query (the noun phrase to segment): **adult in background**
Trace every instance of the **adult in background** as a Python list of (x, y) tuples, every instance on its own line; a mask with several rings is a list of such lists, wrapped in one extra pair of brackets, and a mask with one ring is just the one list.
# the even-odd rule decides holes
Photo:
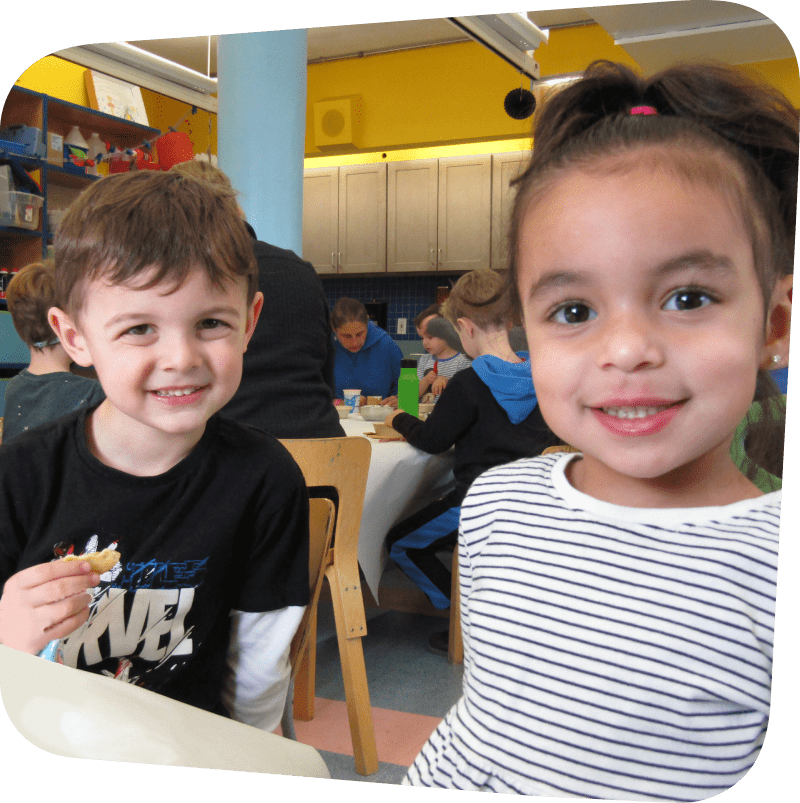
[(331, 314), (331, 325), (336, 336), (335, 391), (337, 398), (343, 398), (343, 389), (360, 389), (362, 397), (371, 396), (380, 396), (384, 405), (396, 407), (398, 382), (401, 366), (402, 352), (389, 335), (369, 319), (366, 308), (361, 302), (351, 298), (343, 297), (337, 301)]
[[(312, 265), (292, 252), (258, 240), (255, 232), (248, 223), (258, 267), (258, 288), (265, 295), (262, 312), (244, 357), (242, 380), (236, 394), (221, 411), (222, 415), (256, 427), (278, 438), (343, 437), (344, 432), (333, 404), (333, 380), (334, 358), (328, 303), (319, 277)], [(170, 170), (230, 187), (232, 183), (224, 173), (207, 162), (189, 161), (174, 165)]]

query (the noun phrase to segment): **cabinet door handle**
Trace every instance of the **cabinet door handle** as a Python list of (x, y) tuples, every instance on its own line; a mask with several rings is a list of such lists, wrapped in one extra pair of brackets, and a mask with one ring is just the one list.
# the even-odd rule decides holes
[(331, 258), (331, 263), (333, 268), (336, 268), (337, 263), (336, 260), (336, 253), (332, 251)]
[(341, 252), (339, 252), (338, 255), (337, 269), (341, 269)]
[(434, 251), (436, 250), (432, 247), (430, 250), (430, 259), (431, 263), (435, 265), (436, 264)]
[(440, 265), (442, 264), (441, 255), (441, 248), (439, 248), (438, 251), (438, 264)]

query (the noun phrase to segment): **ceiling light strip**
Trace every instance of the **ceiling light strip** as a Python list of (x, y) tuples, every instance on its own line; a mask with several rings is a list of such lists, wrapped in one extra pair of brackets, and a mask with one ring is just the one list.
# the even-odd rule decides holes
[[(140, 86), (214, 113), (217, 113), (217, 99), (206, 92), (186, 86), (185, 72), (193, 72), (180, 67), (174, 74), (175, 79), (180, 79), (183, 83), (167, 78), (166, 68), (161, 65), (160, 71), (161, 75), (157, 75), (150, 71), (155, 69), (155, 58), (152, 66), (135, 66), (84, 47), (75, 47), (56, 52), (54, 55), (135, 85)], [(209, 81), (216, 92), (216, 82), (197, 73), (205, 81)]]

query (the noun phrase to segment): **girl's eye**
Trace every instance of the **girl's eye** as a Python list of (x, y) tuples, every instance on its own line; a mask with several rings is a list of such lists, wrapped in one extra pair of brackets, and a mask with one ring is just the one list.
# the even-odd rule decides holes
[(124, 332), (125, 335), (129, 335), (140, 336), (151, 334), (153, 330), (151, 325), (143, 323), (130, 328)]
[(681, 288), (673, 293), (667, 300), (662, 308), (668, 311), (687, 311), (701, 308), (715, 302), (717, 299), (707, 292), (699, 289)]
[(557, 323), (572, 325), (584, 323), (595, 318), (597, 313), (584, 303), (580, 302), (566, 302), (557, 308), (549, 318)]

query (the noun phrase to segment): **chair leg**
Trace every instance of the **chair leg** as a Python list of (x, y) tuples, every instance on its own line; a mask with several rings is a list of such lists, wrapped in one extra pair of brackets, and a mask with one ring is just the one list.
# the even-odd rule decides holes
[(344, 611), (345, 607), (343, 593), (335, 566), (329, 566), (326, 575), (330, 583), (345, 692), (356, 770), (361, 775), (371, 775), (378, 771), (377, 750), (371, 711), (361, 637), (361, 633), (349, 638), (346, 631)]
[(317, 627), (317, 612), (315, 609), (311, 615), (308, 627), (308, 638), (306, 647), (299, 657), (299, 667), (294, 680), (294, 699), (293, 706), (294, 718), (303, 721), (311, 721), (314, 717), (315, 683)]
[(283, 737), (296, 741), (297, 739), (292, 716), (293, 707), (294, 683), (290, 680), (283, 712), (281, 720), (281, 730)]
[(460, 615), (460, 590), (458, 570), (458, 549), (457, 544), (453, 553), (452, 568), (451, 595), (448, 652), (448, 659), (451, 664), (463, 664), (463, 645)]

